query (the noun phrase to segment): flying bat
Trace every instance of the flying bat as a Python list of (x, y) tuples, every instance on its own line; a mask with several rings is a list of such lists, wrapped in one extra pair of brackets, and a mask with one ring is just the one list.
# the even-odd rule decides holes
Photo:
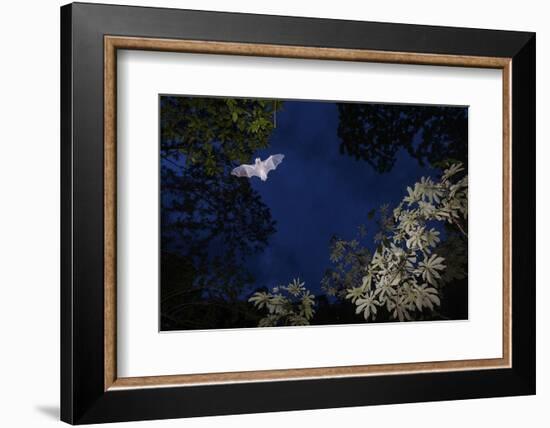
[(240, 177), (245, 177), (249, 178), (254, 176), (259, 177), (262, 181), (266, 181), (268, 177), (268, 173), (272, 170), (275, 170), (279, 164), (283, 161), (285, 155), (279, 154), (268, 156), (268, 158), (264, 161), (259, 158), (255, 158), (255, 165), (244, 164), (237, 167), (232, 170), (231, 174)]

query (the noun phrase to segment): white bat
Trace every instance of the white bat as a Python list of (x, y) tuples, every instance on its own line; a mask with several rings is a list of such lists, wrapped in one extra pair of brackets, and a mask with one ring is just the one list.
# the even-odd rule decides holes
[(279, 164), (283, 161), (285, 155), (279, 154), (269, 156), (264, 162), (259, 158), (255, 158), (255, 164), (253, 165), (244, 164), (237, 167), (232, 170), (231, 174), (240, 177), (245, 177), (249, 178), (255, 176), (259, 177), (262, 181), (266, 181), (268, 177), (268, 173), (272, 170), (275, 170)]

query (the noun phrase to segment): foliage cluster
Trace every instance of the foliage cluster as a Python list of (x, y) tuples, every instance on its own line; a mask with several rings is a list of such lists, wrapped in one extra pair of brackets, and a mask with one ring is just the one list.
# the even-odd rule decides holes
[(393, 168), (400, 150), (405, 149), (411, 157), (417, 160), (420, 165), (430, 164), (437, 167), (450, 159), (467, 165), (468, 112), (466, 108), (457, 108), (448, 106), (418, 105), (338, 103), (339, 121), (338, 134), (341, 141), (340, 152), (365, 161), (380, 173), (388, 172)]
[(453, 164), (445, 170), (439, 182), (425, 176), (412, 187), (407, 188), (408, 193), (393, 211), (391, 218), (385, 221), (385, 228), (378, 236), (379, 244), (366, 268), (360, 285), (348, 289), (346, 296), (356, 307), (356, 313), (363, 315), (365, 320), (375, 320), (380, 308), (385, 309), (391, 319), (402, 321), (416, 319), (426, 310), (433, 312), (441, 304), (440, 291), (442, 286), (455, 277), (466, 275), (461, 266), (454, 264), (450, 274), (445, 275), (447, 264), (445, 258), (437, 252), (441, 239), (440, 232), (433, 226), (434, 222), (443, 222), (456, 227), (466, 237), (467, 203), (468, 181), (461, 164)]
[(224, 98), (164, 97), (161, 103), (161, 139), (173, 149), (185, 154), (188, 164), (197, 164), (202, 165), (208, 175), (213, 176), (222, 172), (227, 163), (245, 163), (256, 150), (267, 147), (269, 137), (274, 127), (274, 114), (281, 107), (281, 103), (275, 100)]
[(244, 325), (251, 326), (256, 324), (259, 317), (242, 300), (243, 291), (253, 282), (253, 277), (245, 267), (246, 258), (265, 247), (269, 238), (275, 231), (275, 223), (268, 208), (247, 180), (234, 180), (229, 171), (243, 160), (248, 160), (257, 149), (268, 146), (268, 140), (273, 128), (273, 110), (279, 107), (278, 101), (239, 99), (185, 97), (168, 97), (161, 98), (161, 238), (161, 270), (162, 292), (161, 308), (163, 329), (217, 328), (221, 326)]
[(272, 288), (271, 292), (263, 291), (256, 292), (249, 298), (249, 302), (253, 303), (258, 310), (267, 310), (266, 316), (259, 321), (258, 327), (287, 326), (298, 326), (309, 325), (314, 314), (315, 298), (305, 287), (305, 283), (295, 278), (292, 282), (285, 286), (279, 286)]

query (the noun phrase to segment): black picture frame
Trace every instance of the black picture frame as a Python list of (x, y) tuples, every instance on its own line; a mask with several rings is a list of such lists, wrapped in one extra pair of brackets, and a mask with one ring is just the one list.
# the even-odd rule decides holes
[[(339, 407), (521, 395), (535, 393), (535, 103), (535, 33), (258, 15), (75, 3), (61, 7), (61, 420), (73, 424), (78, 424)], [(512, 60), (512, 279), (512, 367), (507, 369), (457, 371), (339, 378), (136, 389), (104, 391), (104, 174), (104, 98), (104, 35), (356, 49), (434, 54), (503, 57)]]

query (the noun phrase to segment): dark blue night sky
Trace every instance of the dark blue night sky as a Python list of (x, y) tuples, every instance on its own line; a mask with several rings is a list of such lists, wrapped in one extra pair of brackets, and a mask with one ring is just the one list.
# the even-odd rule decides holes
[(330, 266), (329, 255), (329, 241), (333, 234), (347, 240), (355, 236), (359, 225), (365, 224), (369, 233), (366, 239), (371, 242), (376, 231), (374, 224), (369, 224), (366, 213), (387, 203), (393, 208), (405, 194), (407, 185), (411, 185), (423, 175), (434, 174), (433, 170), (421, 166), (403, 150), (397, 155), (397, 162), (390, 173), (379, 173), (367, 163), (339, 152), (337, 104), (326, 102), (285, 101), (283, 109), (277, 113), (277, 126), (272, 135), (269, 149), (258, 151), (257, 156), (263, 160), (271, 154), (281, 153), (285, 155), (284, 161), (276, 170), (271, 172), (266, 182), (252, 177), (252, 187), (260, 193), (263, 201), (269, 208), (276, 223), (276, 231), (270, 238), (268, 247), (261, 253), (250, 257), (247, 268), (255, 275), (257, 287), (271, 287), (288, 283), (295, 277), (300, 277), (314, 294), (320, 293), (320, 283), (326, 268)]

